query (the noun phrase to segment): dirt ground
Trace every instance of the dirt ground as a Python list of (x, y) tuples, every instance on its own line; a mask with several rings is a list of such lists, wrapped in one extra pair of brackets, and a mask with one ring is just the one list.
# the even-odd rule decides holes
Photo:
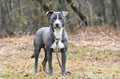
[[(67, 75), (66, 79), (120, 79), (120, 34), (117, 30), (104, 27), (95, 28), (91, 27), (87, 27), (85, 28), (80, 28), (82, 29), (76, 31), (75, 33), (69, 34), (69, 48), (67, 54), (67, 71), (71, 73), (72, 74)], [(41, 63), (44, 57), (44, 54), (43, 49), (41, 52), (39, 56), (39, 74), (34, 74), (34, 59), (32, 59), (30, 58), (33, 53), (33, 41), (34, 35), (28, 36), (30, 35), (26, 35), (26, 36), (19, 37), (5, 38), (0, 39), (0, 79), (61, 79), (61, 70), (58, 64), (58, 63), (55, 52), (54, 54), (53, 52), (53, 76), (51, 77), (46, 73), (43, 72), (42, 68)], [(47, 69), (48, 71), (48, 66)]]

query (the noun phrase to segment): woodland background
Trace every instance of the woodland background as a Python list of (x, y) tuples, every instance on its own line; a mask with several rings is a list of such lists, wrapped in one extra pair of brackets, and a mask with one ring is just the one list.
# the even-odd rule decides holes
[[(68, 33), (69, 38), (69, 45), (67, 53), (67, 59), (66, 68), (69, 73), (70, 74), (66, 76), (66, 79), (120, 79), (120, 0), (0, 0), (0, 79), (61, 79), (61, 70), (59, 67), (58, 62), (56, 58), (56, 54), (54, 52), (53, 55), (53, 75), (51, 78), (47, 73), (43, 72), (41, 63), (44, 57), (44, 52), (42, 49), (39, 58), (39, 74), (35, 74), (34, 71), (34, 59), (31, 59), (34, 50), (33, 43), (34, 35), (37, 29), (44, 26), (45, 25), (49, 25), (49, 20), (45, 13), (50, 10), (51, 11), (60, 11), (65, 10), (69, 12), (66, 22), (66, 29)], [(60, 59), (61, 58), (61, 54), (59, 54)], [(47, 69), (48, 71), (48, 67), (47, 65)]]
[(66, 27), (69, 32), (74, 32), (74, 28), (77, 27), (81, 27), (90, 26), (95, 27), (106, 24), (107, 25), (115, 28), (119, 30), (120, 30), (120, 0), (0, 0), (0, 37), (5, 37), (17, 35), (34, 34), (38, 28), (39, 28), (45, 25), (49, 25), (48, 17), (44, 13), (50, 10), (53, 11), (60, 11), (65, 10), (69, 12), (69, 14), (67, 17), (67, 22)]

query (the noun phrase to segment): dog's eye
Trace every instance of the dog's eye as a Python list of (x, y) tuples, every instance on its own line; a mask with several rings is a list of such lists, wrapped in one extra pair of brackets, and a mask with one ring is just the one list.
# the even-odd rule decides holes
[(59, 17), (59, 20), (62, 20), (62, 17)]
[(56, 20), (58, 18), (54, 17), (53, 20)]

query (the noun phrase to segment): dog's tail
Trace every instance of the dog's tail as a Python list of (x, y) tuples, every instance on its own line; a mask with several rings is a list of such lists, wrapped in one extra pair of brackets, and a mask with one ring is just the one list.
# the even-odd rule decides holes
[(30, 57), (33, 58), (34, 58), (34, 54)]

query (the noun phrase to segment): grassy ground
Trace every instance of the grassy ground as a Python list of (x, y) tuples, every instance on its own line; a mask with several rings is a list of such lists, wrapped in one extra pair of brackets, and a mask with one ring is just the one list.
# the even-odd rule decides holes
[[(120, 33), (113, 29), (109, 29), (104, 27), (99, 28), (95, 28), (87, 27), (85, 28), (80, 29), (82, 30), (78, 30), (73, 34), (69, 34), (69, 48), (67, 54), (67, 71), (71, 72), (71, 75), (69, 75), (65, 78), (68, 79), (120, 79)], [(8, 38), (0, 39), (0, 79), (61, 79), (61, 70), (59, 67), (55, 53), (53, 53), (53, 76), (51, 77), (46, 73), (43, 72), (42, 68), (41, 63), (44, 57), (44, 52), (42, 51), (39, 56), (39, 74), (34, 74), (34, 59), (31, 59), (30, 57), (33, 53), (33, 36), (24, 36), (20, 37)]]

